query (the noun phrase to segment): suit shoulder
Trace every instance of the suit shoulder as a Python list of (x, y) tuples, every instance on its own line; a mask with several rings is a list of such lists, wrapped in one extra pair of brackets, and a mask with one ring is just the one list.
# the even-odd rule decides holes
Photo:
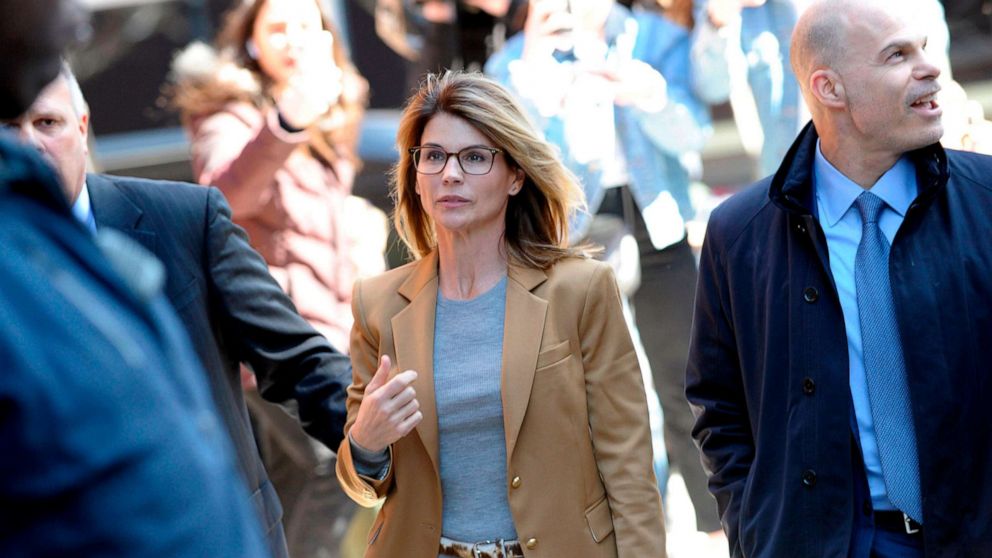
[(574, 282), (584, 284), (588, 283), (597, 273), (602, 273), (607, 269), (609, 269), (609, 265), (601, 261), (590, 258), (572, 257), (568, 257), (560, 260), (547, 270), (548, 282)]
[[(157, 180), (109, 175), (96, 175), (95, 180), (102, 178), (110, 182), (122, 191), (142, 198), (156, 205), (193, 204), (205, 204), (211, 189), (195, 184), (175, 181)], [(88, 180), (93, 181), (92, 175)]]
[[(992, 156), (976, 153), (946, 149), (948, 160), (951, 183), (964, 180), (974, 185), (987, 195), (992, 193)], [(976, 192), (969, 186), (969, 193)]]
[(724, 201), (714, 209), (707, 223), (707, 241), (713, 240), (725, 245), (731, 244), (737, 239), (749, 228), (755, 225), (756, 221), (762, 213), (773, 207), (768, 195), (771, 182), (771, 176), (751, 184)]
[(612, 269), (609, 264), (590, 258), (569, 257), (561, 260), (546, 271), (547, 279), (542, 288), (549, 298), (559, 298), (564, 296), (570, 299), (575, 298), (577, 302), (583, 299), (590, 293), (598, 293), (616, 284)]
[(356, 320), (355, 325), (372, 332), (387, 328), (392, 317), (407, 305), (407, 301), (399, 292), (401, 287), (415, 271), (418, 262), (414, 261), (375, 276), (360, 279), (355, 281), (353, 289), (352, 308)]
[(419, 260), (410, 262), (401, 266), (386, 271), (378, 275), (360, 279), (356, 281), (356, 290), (360, 288), (366, 301), (380, 299), (398, 291), (401, 285), (407, 280), (417, 267)]

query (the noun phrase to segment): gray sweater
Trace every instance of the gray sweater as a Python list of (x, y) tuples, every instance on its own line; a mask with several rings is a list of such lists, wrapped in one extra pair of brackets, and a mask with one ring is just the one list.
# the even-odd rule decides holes
[(508, 503), (506, 473), (506, 453), (501, 395), (502, 351), (507, 280), (505, 276), (497, 285), (482, 295), (467, 301), (448, 300), (439, 294), (436, 310), (434, 338), (434, 385), (438, 419), (440, 476), (442, 492), (442, 535), (453, 539), (470, 542), (499, 538), (516, 539), (516, 533)]
[[(448, 300), (439, 293), (436, 308), (433, 355), (434, 365), (433, 374), (439, 433), (439, 461), (442, 492), (442, 534), (451, 539), (472, 542), (501, 538), (507, 540), (517, 538), (507, 498), (506, 453), (501, 394), (502, 352), (507, 280), (505, 276), (498, 284), (484, 294), (467, 301)], [(387, 475), (389, 463), (388, 450), (376, 454), (351, 443), (357, 471), (366, 476), (382, 479)]]

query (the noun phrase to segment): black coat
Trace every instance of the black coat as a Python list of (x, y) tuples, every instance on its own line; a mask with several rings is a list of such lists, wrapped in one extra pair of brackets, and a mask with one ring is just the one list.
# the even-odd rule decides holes
[[(686, 391), (697, 417), (694, 436), (700, 445), (734, 557), (845, 557), (855, 522), (856, 472), (861, 465), (860, 449), (851, 429), (852, 406), (844, 319), (830, 270), (825, 236), (817, 220), (811, 178), (817, 135), (811, 124), (793, 145), (778, 173), (728, 200), (713, 213), (702, 253)], [(925, 543), (927, 557), (992, 557), (992, 367), (985, 350), (992, 348), (992, 157), (945, 150), (935, 144), (909, 154), (916, 165), (920, 193), (910, 207), (890, 250), (890, 276), (908, 377), (920, 459)]]
[(335, 451), (344, 435), (346, 389), (351, 379), (349, 358), (338, 352), (296, 312), (293, 304), (270, 274), (262, 257), (251, 247), (243, 230), (232, 222), (229, 207), (218, 189), (188, 184), (89, 174), (86, 181), (97, 226), (114, 228), (139, 241), (163, 262), (167, 272), (166, 293), (180, 318), (207, 373), (216, 405), (231, 437), (251, 494), (252, 504), (259, 513), (273, 549), (285, 555), (281, 505), (262, 465), (252, 432), (240, 382), (240, 362), (251, 366), (257, 378), (260, 392), (265, 399), (279, 403), (293, 402), (305, 431)]

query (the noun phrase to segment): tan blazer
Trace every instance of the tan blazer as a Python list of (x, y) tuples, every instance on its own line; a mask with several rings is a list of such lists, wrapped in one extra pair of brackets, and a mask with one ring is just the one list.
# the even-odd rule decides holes
[[(643, 558), (664, 556), (665, 538), (661, 505), (654, 474), (644, 386), (633, 347), (622, 314), (618, 290), (611, 269), (603, 263), (571, 258), (557, 264), (547, 272), (511, 265), (508, 274), (503, 352), (502, 393), (507, 460), (508, 497), (514, 523), (527, 557), (572, 558)], [(372, 506), (382, 497), (386, 500), (369, 534), (366, 557), (436, 557), (441, 534), (442, 500), (438, 463), (438, 429), (432, 377), (434, 317), (438, 286), (436, 253), (418, 261), (356, 284), (353, 299), (355, 321), (351, 342), (354, 376), (348, 395), (347, 433), (354, 422), (366, 385), (377, 367), (378, 356), (387, 353), (395, 364), (393, 374), (411, 368), (419, 373), (414, 385), (424, 418), (415, 430), (391, 446), (392, 464), (385, 480), (378, 481), (356, 474), (347, 437), (339, 449), (337, 471), (346, 492), (361, 505)]]

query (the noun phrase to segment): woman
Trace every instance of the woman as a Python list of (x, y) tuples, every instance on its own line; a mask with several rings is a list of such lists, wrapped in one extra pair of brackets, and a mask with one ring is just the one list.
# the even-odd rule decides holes
[[(234, 220), (248, 231), (252, 245), (266, 260), (272, 274), (291, 297), (300, 313), (338, 348), (346, 349), (351, 325), (350, 298), (354, 277), (363, 271), (358, 255), (363, 253), (374, 268), (377, 254), (380, 273), (384, 267), (380, 247), (353, 248), (352, 234), (364, 242), (384, 235), (369, 229), (377, 223), (370, 205), (349, 195), (357, 166), (356, 146), (367, 86), (350, 63), (343, 46), (317, 0), (251, 0), (241, 3), (226, 17), (214, 50), (198, 43), (176, 58), (174, 100), (190, 135), (194, 172), (198, 183), (217, 185), (231, 204)], [(288, 549), (293, 557), (336, 555), (347, 525), (341, 519), (351, 514), (355, 505), (341, 492), (333, 475), (332, 452), (309, 438), (283, 411), (261, 400), (253, 388), (254, 377), (246, 374), (247, 398), (264, 462), (284, 510)]]
[(230, 203), (235, 221), (247, 230), (253, 245), (269, 263), (271, 272), (297, 304), (298, 311), (337, 346), (346, 347), (351, 324), (350, 295), (356, 270), (350, 252), (346, 207), (358, 164), (356, 144), (368, 86), (352, 65), (328, 18), (322, 13), (316, 0), (258, 0), (241, 4), (227, 16), (214, 50), (198, 43), (178, 57), (173, 70), (177, 80), (173, 102), (178, 107), (191, 138), (192, 161), (197, 182), (219, 186)]
[(347, 438), (339, 450), (338, 475), (348, 495), (364, 506), (386, 499), (368, 538), (367, 557), (470, 556), (474, 548), (487, 556), (643, 557), (664, 555), (664, 525), (654, 474), (644, 388), (611, 270), (567, 245), (568, 216), (581, 202), (581, 190), (505, 89), (481, 75), (450, 73), (426, 80), (403, 112), (398, 135), (400, 159), (395, 172), (396, 228), (418, 261), (356, 284), (353, 305), (355, 324), (352, 333), (353, 385), (349, 388)]

